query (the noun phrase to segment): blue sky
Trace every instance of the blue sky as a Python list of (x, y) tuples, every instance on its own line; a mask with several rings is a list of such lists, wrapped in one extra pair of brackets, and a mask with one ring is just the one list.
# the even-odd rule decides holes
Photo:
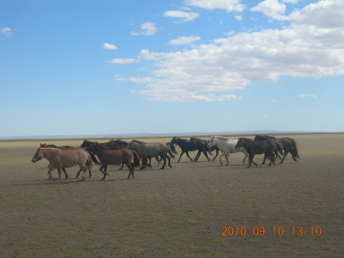
[(290, 131), (322, 131), (333, 132), (344, 131), (343, 111), (344, 55), (344, 1), (336, 0), (321, 1), (289, 0), (242, 1), (238, 0), (120, 1), (12, 1), (0, 1), (0, 137), (18, 136), (153, 133), (210, 132), (267, 130)]

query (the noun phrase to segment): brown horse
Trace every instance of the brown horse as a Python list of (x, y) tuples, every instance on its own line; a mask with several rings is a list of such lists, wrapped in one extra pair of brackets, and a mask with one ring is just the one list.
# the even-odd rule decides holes
[[(59, 147), (53, 144), (45, 144), (47, 143), (41, 144), (40, 142), (40, 147), (43, 148), (52, 148), (67, 149), (71, 149), (75, 148), (71, 146), (65, 146)], [(62, 167), (62, 171), (63, 171), (65, 175), (65, 179), (68, 179), (68, 175), (64, 167)], [(77, 174), (76, 177), (77, 178), (78, 178), (82, 170), (83, 169), (80, 169)], [(92, 176), (91, 170), (89, 170), (89, 178), (93, 177)], [(52, 167), (51, 166), (49, 163), (48, 168)], [(48, 176), (49, 174), (49, 169), (48, 171)]]
[(51, 166), (48, 172), (50, 177), (53, 181), (55, 180), (52, 176), (51, 171), (57, 168), (59, 176), (59, 180), (61, 184), (61, 171), (62, 167), (66, 168), (67, 167), (72, 167), (78, 165), (83, 170), (82, 181), (85, 180), (85, 176), (87, 169), (92, 170), (92, 163), (91, 158), (89, 153), (82, 148), (71, 148), (73, 149), (68, 148), (64, 149), (60, 148), (38, 148), (35, 154), (32, 159), (33, 164), (34, 163), (44, 158), (48, 160)]
[[(106, 175), (110, 175), (106, 172), (109, 164), (115, 165), (123, 163), (128, 167), (129, 171), (128, 180), (132, 176), (133, 179), (134, 177), (134, 167), (136, 166), (140, 166), (140, 157), (135, 151), (126, 149), (114, 150), (110, 150), (108, 149), (96, 142), (95, 142), (87, 147), (86, 146), (86, 150), (92, 152), (97, 155), (102, 165), (99, 170), (104, 174), (104, 177), (100, 180), (104, 180), (106, 177)], [(134, 163), (131, 163), (131, 162), (134, 157)]]
[(284, 152), (283, 155), (283, 157), (279, 164), (282, 164), (288, 153), (290, 153), (295, 162), (298, 159), (300, 159), (296, 142), (294, 139), (287, 137), (280, 138), (276, 138), (272, 136), (264, 135), (256, 135), (254, 139), (254, 141), (263, 141), (268, 139), (272, 139), (272, 140), (281, 144), (282, 144)]

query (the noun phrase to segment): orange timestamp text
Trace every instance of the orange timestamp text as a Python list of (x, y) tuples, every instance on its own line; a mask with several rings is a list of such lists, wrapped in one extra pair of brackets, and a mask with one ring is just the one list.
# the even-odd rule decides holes
[[(285, 232), (284, 227), (281, 226), (279, 227), (266, 228), (262, 226), (260, 227), (255, 226), (255, 227), (248, 229), (244, 226), (240, 227), (229, 227), (223, 226), (222, 229), (222, 236), (240, 236), (251, 235), (256, 236), (273, 235), (277, 236), (275, 235), (283, 236)], [(314, 235), (319, 236), (322, 234), (322, 230), (320, 226), (314, 227), (307, 227), (309, 228), (298, 226), (300, 227), (290, 227), (292, 235), (300, 236), (305, 235)]]

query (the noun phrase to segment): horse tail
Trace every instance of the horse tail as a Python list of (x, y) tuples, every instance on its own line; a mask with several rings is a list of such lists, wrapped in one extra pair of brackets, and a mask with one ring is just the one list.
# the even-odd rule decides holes
[(168, 146), (174, 154), (178, 154), (178, 153), (174, 145), (175, 144), (173, 144), (169, 142), (170, 143), (167, 143)]
[(93, 153), (91, 152), (87, 152), (95, 164), (100, 165), (102, 164), (100, 163), (99, 163), (97, 159)]
[(140, 157), (136, 151), (132, 150), (131, 150), (134, 156), (134, 164), (136, 167), (140, 167)]
[(88, 158), (85, 164), (86, 168), (89, 170), (91, 170), (93, 167), (92, 160), (92, 156), (88, 151), (87, 154)]
[(294, 156), (300, 159), (297, 146), (296, 141), (293, 139), (291, 139), (291, 140), (293, 147), (294, 152), (293, 156)]

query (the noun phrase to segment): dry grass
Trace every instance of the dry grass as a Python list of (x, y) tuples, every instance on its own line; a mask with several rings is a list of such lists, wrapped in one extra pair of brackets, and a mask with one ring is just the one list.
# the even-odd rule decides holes
[[(230, 155), (230, 166), (220, 166), (219, 161), (207, 162), (202, 154), (199, 162), (191, 163), (184, 155), (180, 163), (172, 162), (172, 170), (168, 167), (161, 171), (154, 161), (154, 166), (143, 171), (136, 171), (134, 180), (122, 180), (128, 176), (128, 169), (121, 171), (113, 165), (109, 170), (110, 176), (104, 181), (100, 181), (102, 176), (96, 165), (92, 178), (82, 182), (74, 178), (78, 168), (67, 169), (71, 179), (63, 180), (62, 184), (48, 180), (46, 160), (34, 164), (30, 161), (40, 141), (0, 141), (0, 257), (274, 257), (342, 257), (343, 250), (344, 212), (344, 195), (343, 188), (344, 176), (342, 172), (344, 138), (343, 134), (295, 135), (302, 159), (295, 163), (289, 156), (283, 164), (272, 167), (262, 166), (247, 168), (241, 165), (242, 153)], [(223, 227), (246, 227), (247, 235), (221, 236)], [(79, 146), (83, 142), (79, 139), (46, 141), (60, 146), (65, 145)], [(264, 226), (266, 230), (265, 236), (253, 236), (252, 228)], [(302, 236), (294, 236), (291, 227), (307, 228)], [(310, 227), (322, 227), (322, 236), (311, 235)], [(273, 227), (284, 227), (284, 236), (274, 235)], [(169, 142), (170, 138), (145, 139), (149, 142)], [(263, 157), (257, 156), (255, 160), (260, 161)]]

